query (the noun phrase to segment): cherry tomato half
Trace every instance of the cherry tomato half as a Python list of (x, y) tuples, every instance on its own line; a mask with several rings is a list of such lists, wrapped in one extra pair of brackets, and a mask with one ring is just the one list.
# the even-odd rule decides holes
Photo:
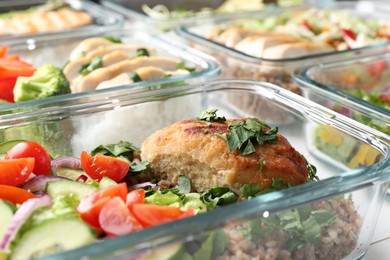
[(25, 202), (27, 200), (35, 197), (35, 195), (21, 188), (5, 185), (0, 185), (0, 199), (3, 199), (11, 202), (15, 204), (21, 204)]
[(27, 180), (33, 170), (35, 162), (35, 158), (22, 158), (19, 159), (0, 160), (0, 184), (14, 186), (18, 186)]
[(99, 219), (99, 214), (102, 208), (110, 199), (114, 197), (118, 197), (125, 201), (127, 193), (127, 187), (126, 183), (119, 183), (121, 184), (111, 186), (97, 191), (82, 198), (76, 210), (77, 212), (83, 220), (92, 226), (99, 229), (100, 228)]
[(35, 158), (35, 165), (33, 171), (34, 175), (49, 174), (51, 171), (51, 160), (49, 155), (46, 149), (38, 143), (34, 142), (26, 141), (28, 142), (22, 142), (17, 144), (9, 150), (6, 154), (5, 159), (11, 159), (28, 158), (30, 157)]
[(112, 157), (101, 154), (97, 154), (93, 157), (86, 152), (87, 151), (82, 151), (81, 158), (81, 163), (82, 167), (87, 174), (92, 178), (98, 181), (100, 181), (102, 177), (106, 176), (119, 183), (126, 175), (129, 169), (130, 164), (126, 161)]
[(129, 192), (126, 197), (126, 206), (130, 209), (133, 204), (135, 204), (144, 203), (145, 195), (146, 191), (142, 189), (138, 189)]
[(150, 204), (133, 204), (131, 207), (131, 212), (141, 224), (145, 227), (150, 227), (158, 225), (177, 220), (183, 218), (189, 217), (194, 215), (195, 213), (194, 209), (181, 210), (181, 209), (175, 207), (165, 206)]
[(137, 231), (142, 229), (143, 227), (130, 212), (126, 206), (123, 200), (119, 197), (114, 197), (109, 200), (102, 208), (99, 215), (99, 223), (102, 229), (107, 235), (112, 236), (124, 235), (130, 233)]

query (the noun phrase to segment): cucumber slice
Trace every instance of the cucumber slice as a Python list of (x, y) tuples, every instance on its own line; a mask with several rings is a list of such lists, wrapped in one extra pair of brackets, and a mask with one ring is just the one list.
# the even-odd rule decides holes
[(80, 177), (80, 175), (85, 175), (87, 176), (85, 172), (83, 170), (79, 169), (74, 169), (63, 167), (56, 169), (56, 175), (62, 177), (70, 179), (75, 181), (76, 179)]
[(6, 153), (13, 147), (17, 144), (21, 142), (23, 142), (26, 140), (17, 139), (19, 140), (13, 140), (0, 143), (0, 159), (2, 159), (4, 158)]
[(184, 249), (181, 243), (177, 243), (172, 245), (164, 246), (164, 247), (153, 250), (150, 254), (140, 258), (142, 260), (181, 260), (183, 259)]
[(3, 200), (0, 199), (0, 224), (1, 222), (0, 229), (0, 241), (2, 241), (4, 235), (13, 216), (16, 209), (15, 205), (7, 201)]
[(10, 256), (10, 260), (27, 259), (36, 258), (73, 249), (89, 244), (95, 239), (95, 233), (88, 225), (78, 218), (70, 218), (66, 219), (62, 218), (57, 218), (44, 221), (38, 225), (25, 232), (18, 240), (16, 240)]
[(110, 178), (105, 176), (100, 180), (99, 185), (100, 190), (102, 188), (107, 188), (107, 187), (116, 185), (119, 184)]
[(72, 193), (77, 195), (80, 200), (81, 200), (81, 198), (93, 192), (98, 190), (98, 187), (97, 187), (93, 185), (81, 182), (72, 181), (68, 180), (60, 180), (56, 181), (52, 181), (47, 183), (46, 187), (46, 191), (50, 197), (54, 199), (56, 197), (60, 195), (65, 195), (70, 194)]

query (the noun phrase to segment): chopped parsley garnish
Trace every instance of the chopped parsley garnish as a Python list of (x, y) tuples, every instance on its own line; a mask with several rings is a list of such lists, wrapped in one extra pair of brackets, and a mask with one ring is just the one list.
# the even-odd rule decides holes
[(134, 162), (135, 152), (139, 153), (139, 149), (129, 142), (121, 142), (116, 144), (101, 145), (92, 150), (90, 154), (93, 156), (99, 153), (104, 155), (113, 157), (125, 160), (130, 163), (129, 172), (132, 175), (136, 175), (147, 169), (149, 163), (146, 161), (142, 161), (138, 163)]
[(148, 56), (148, 57), (150, 56), (149, 51), (145, 48), (140, 48), (136, 50), (136, 56), (139, 57), (144, 56)]
[(261, 157), (259, 161), (260, 168), (260, 172), (262, 172), (264, 167), (265, 161), (263, 157)]
[[(235, 121), (230, 123), (228, 127), (230, 131), (226, 137), (230, 152), (238, 149), (241, 155), (246, 155), (254, 153), (256, 151), (253, 142), (257, 142), (257, 144), (261, 145), (265, 143), (275, 143), (278, 139), (277, 132), (278, 134), (278, 127), (271, 128), (266, 124), (250, 118), (243, 121)], [(264, 130), (267, 128), (269, 130)]]
[(317, 175), (317, 170), (315, 166), (307, 162), (307, 161), (306, 159), (306, 163), (308, 171), (308, 181), (310, 182), (314, 181), (318, 181), (319, 179), (319, 177)]
[(103, 56), (101, 55), (94, 57), (89, 64), (86, 64), (82, 65), (79, 71), (79, 74), (84, 75), (86, 75), (95, 70), (103, 66)]
[(217, 113), (218, 109), (213, 108), (211, 109), (210, 109), (202, 111), (199, 117), (197, 117), (197, 122), (203, 122), (207, 123), (216, 122), (225, 122), (226, 120), (226, 118), (225, 117), (221, 117), (217, 116), (216, 111)]
[(258, 183), (250, 184), (243, 184), (240, 189), (241, 194), (244, 198), (249, 199), (257, 196), (260, 195), (275, 191), (277, 191), (289, 188), (290, 186), (289, 184), (285, 184), (280, 178), (275, 178), (272, 180), (272, 184), (264, 189), (261, 189), (259, 184)]
[(139, 82), (143, 81), (141, 77), (135, 72), (132, 72), (128, 74), (128, 75), (133, 82)]
[(197, 69), (194, 67), (187, 67), (184, 62), (182, 62), (178, 64), (177, 69), (181, 69), (186, 70), (190, 72), (193, 72)]
[(122, 43), (122, 40), (121, 39), (110, 36), (106, 36), (102, 37), (102, 38), (110, 42), (115, 43)]

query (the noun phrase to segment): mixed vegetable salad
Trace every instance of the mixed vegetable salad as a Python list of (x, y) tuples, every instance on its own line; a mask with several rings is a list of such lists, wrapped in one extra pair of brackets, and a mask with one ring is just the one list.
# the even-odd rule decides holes
[[(188, 66), (180, 59), (159, 55), (155, 48), (139, 44), (123, 43), (121, 39), (110, 37), (96, 37), (86, 39), (79, 43), (72, 51), (66, 64), (61, 68), (48, 64), (37, 68), (32, 64), (27, 63), (20, 57), (16, 55), (7, 55), (8, 46), (0, 46), (0, 84), (0, 102), (20, 102), (39, 99), (66, 94), (75, 93), (121, 86), (143, 81), (168, 79), (196, 72), (197, 68)], [(184, 83), (179, 79), (163, 86), (168, 86)], [(163, 87), (159, 85), (153, 87)]]
[[(201, 193), (194, 190), (188, 177), (183, 175), (174, 183), (168, 180), (146, 179), (149, 162), (141, 160), (139, 149), (129, 142), (101, 145), (89, 152), (83, 150), (80, 157), (58, 157), (53, 159), (44, 147), (34, 141), (14, 140), (0, 144), (0, 148), (3, 158), (0, 162), (0, 220), (2, 224), (0, 231), (0, 256), (4, 259), (26, 259), (49, 255), (81, 247), (94, 242), (139, 231), (143, 229), (204, 213), (219, 207), (245, 200), (273, 191), (291, 187), (276, 177), (268, 188), (261, 189), (259, 184), (243, 184), (239, 194), (226, 187), (216, 187)], [(297, 250), (307, 243), (320, 244), (321, 230), (334, 223), (339, 223), (341, 216), (345, 215), (344, 209), (340, 211), (336, 205), (346, 203), (345, 198), (337, 198), (329, 208), (330, 203), (319, 203), (315, 205), (280, 213), (261, 221), (254, 220), (247, 223), (210, 233), (207, 238), (197, 239), (190, 245), (170, 247), (168, 251), (157, 252), (173, 257), (188, 257), (185, 259), (211, 259), (223, 254), (230, 254), (228, 249), (233, 240), (232, 231), (241, 233), (244, 229), (248, 237), (264, 240), (267, 234), (282, 235), (281, 240), (286, 240), (289, 249)], [(225, 118), (215, 116), (216, 109), (202, 113), (198, 120), (206, 124)], [(315, 167), (307, 163), (309, 173), (308, 181), (318, 181)], [(246, 148), (256, 142), (256, 138), (251, 138), (242, 143)], [(237, 142), (228, 137), (225, 142)], [(357, 232), (359, 225), (350, 231)], [(153, 257), (154, 253), (145, 257)], [(354, 210), (349, 209), (352, 215)]]

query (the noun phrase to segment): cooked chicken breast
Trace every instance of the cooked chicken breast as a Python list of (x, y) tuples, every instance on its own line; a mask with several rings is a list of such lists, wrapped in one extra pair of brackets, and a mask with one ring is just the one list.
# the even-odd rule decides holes
[(125, 60), (104, 68), (99, 68), (93, 71), (81, 79), (77, 87), (74, 88), (74, 92), (81, 92), (96, 89), (100, 82), (106, 81), (111, 79), (123, 73), (127, 73), (132, 72), (139, 68), (147, 66), (153, 66), (158, 67), (164, 70), (175, 70), (180, 62), (176, 59), (165, 57), (154, 57), (142, 56), (129, 60)]
[(95, 38), (89, 38), (84, 40), (77, 45), (73, 50), (70, 55), (70, 61), (72, 61), (82, 56), (85, 56), (82, 54), (85, 54), (94, 50), (98, 48), (103, 48), (103, 47), (115, 44), (103, 38), (97, 37)]
[[(118, 51), (120, 51), (122, 58), (119, 60), (118, 56), (118, 62), (125, 59), (130, 59), (136, 57), (137, 50), (141, 48), (145, 48), (144, 46), (129, 44), (113, 44), (107, 46), (105, 42), (101, 47), (97, 47), (92, 50), (88, 52), (84, 51), (84, 55), (70, 60), (70, 61), (65, 67), (63, 71), (67, 79), (71, 81), (79, 75), (79, 72), (82, 66), (91, 62), (94, 57), (99, 56), (104, 56), (103, 60), (112, 55), (117, 56), (119, 55)], [(146, 48), (150, 55), (152, 56), (156, 54), (156, 48)], [(79, 48), (83, 50), (83, 47)], [(117, 54), (111, 54), (115, 52)], [(108, 66), (107, 64), (103, 66)], [(80, 43), (81, 46), (83, 43)], [(99, 40), (96, 42), (100, 42)]]
[(64, 9), (45, 11), (40, 11), (29, 13), (18, 14), (11, 18), (7, 19), (1, 19), (0, 28), (0, 35), (19, 34), (40, 33), (57, 31), (81, 27), (92, 23), (92, 17), (88, 13), (68, 8), (62, 8)]
[[(222, 135), (228, 133), (227, 126), (233, 120), (228, 120), (223, 123), (212, 123), (208, 125), (191, 119), (180, 121), (157, 131), (143, 141), (141, 148), (141, 158), (149, 162), (151, 176), (176, 181), (179, 175), (187, 175), (192, 181), (193, 187), (198, 191), (203, 191), (220, 186), (229, 186), (238, 193), (242, 184), (259, 183), (263, 189), (272, 184), (273, 178), (280, 178), (283, 182), (293, 185), (305, 183), (308, 177), (308, 171), (305, 158), (292, 147), (285, 137), (278, 134), (278, 142), (255, 145), (256, 152), (249, 155), (239, 155), (238, 151), (230, 151), (225, 140), (215, 135), (217, 133)], [(261, 157), (263, 161), (263, 167), (259, 166)]]
[[(142, 81), (163, 79), (166, 74), (165, 71), (157, 67), (149, 66), (145, 67), (143, 67), (136, 70), (135, 69), (135, 73), (139, 76)], [(119, 86), (128, 84), (133, 83), (133, 81), (127, 73), (123, 73), (115, 77), (110, 80), (101, 82), (97, 87), (96, 89), (101, 89)]]
[(259, 58), (263, 57), (263, 53), (267, 48), (283, 44), (290, 43), (298, 42), (299, 40), (293, 37), (289, 36), (271, 35), (267, 35), (269, 36), (253, 36), (247, 37), (242, 40), (235, 45), (234, 48), (242, 52), (252, 56), (259, 57)]
[(263, 54), (263, 58), (270, 59), (280, 59), (295, 58), (319, 53), (328, 51), (332, 51), (330, 46), (325, 46), (320, 44), (309, 42), (305, 42), (301, 41), (301, 42), (282, 44), (270, 47), (264, 50)]

